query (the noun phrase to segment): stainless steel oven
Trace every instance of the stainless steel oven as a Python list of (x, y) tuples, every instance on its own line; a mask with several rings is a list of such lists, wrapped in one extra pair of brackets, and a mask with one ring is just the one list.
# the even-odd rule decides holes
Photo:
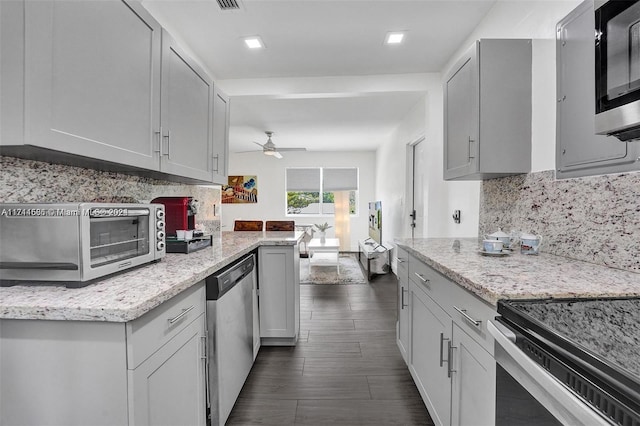
[(623, 141), (640, 139), (640, 1), (617, 1), (611, 0), (605, 2), (596, 0), (595, 21), (595, 56), (596, 106), (595, 125), (596, 133), (612, 135)]
[(65, 282), (69, 288), (82, 286), (98, 278), (150, 262), (159, 260), (165, 255), (164, 205), (158, 204), (67, 203), (63, 204), (0, 204), (0, 279), (3, 286), (27, 281), (50, 282)]
[(496, 425), (608, 425), (635, 426), (640, 424), (640, 378), (637, 374), (637, 362), (629, 357), (637, 357), (639, 344), (636, 338), (635, 314), (630, 315), (640, 304), (637, 300), (572, 300), (499, 301), (498, 306), (499, 317), (488, 323), (488, 329), (495, 340), (496, 378)]

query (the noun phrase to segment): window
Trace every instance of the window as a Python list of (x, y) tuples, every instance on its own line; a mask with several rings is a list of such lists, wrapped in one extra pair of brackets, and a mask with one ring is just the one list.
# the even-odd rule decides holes
[(334, 191), (349, 191), (349, 204), (350, 214), (355, 215), (357, 211), (358, 168), (317, 168), (286, 168), (286, 187), (287, 197), (286, 214), (291, 215), (334, 215)]

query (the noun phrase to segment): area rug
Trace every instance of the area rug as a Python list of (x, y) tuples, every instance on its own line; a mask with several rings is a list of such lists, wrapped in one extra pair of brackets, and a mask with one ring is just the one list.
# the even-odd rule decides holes
[(336, 266), (329, 266), (311, 265), (311, 273), (309, 273), (309, 267), (308, 258), (300, 258), (300, 284), (367, 284), (368, 282), (365, 278), (359, 263), (357, 259), (357, 255), (351, 254), (341, 254), (339, 259), (340, 267), (340, 272), (338, 275)]

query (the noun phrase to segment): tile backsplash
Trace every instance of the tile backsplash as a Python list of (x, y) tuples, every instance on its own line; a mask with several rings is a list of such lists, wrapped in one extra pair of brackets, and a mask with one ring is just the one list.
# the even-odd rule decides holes
[(484, 181), (481, 188), (479, 238), (500, 228), (507, 233), (514, 230), (543, 235), (541, 251), (640, 273), (640, 172), (595, 176), (575, 179), (555, 180), (552, 170)]
[(182, 184), (142, 177), (29, 160), (0, 156), (0, 202), (42, 202), (139, 202), (146, 203), (159, 196), (191, 196), (198, 201), (199, 210), (196, 216), (196, 222), (206, 227), (207, 231), (220, 231), (220, 216), (221, 194), (220, 187)]

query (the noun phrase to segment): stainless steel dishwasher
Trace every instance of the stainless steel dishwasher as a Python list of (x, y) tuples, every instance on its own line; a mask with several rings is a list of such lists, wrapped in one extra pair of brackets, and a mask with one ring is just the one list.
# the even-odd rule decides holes
[(208, 388), (209, 404), (208, 423), (213, 426), (224, 425), (232, 409), (252, 366), (254, 359), (254, 350), (253, 291), (256, 278), (255, 269), (255, 256), (251, 254), (206, 278), (206, 296), (208, 379)]

